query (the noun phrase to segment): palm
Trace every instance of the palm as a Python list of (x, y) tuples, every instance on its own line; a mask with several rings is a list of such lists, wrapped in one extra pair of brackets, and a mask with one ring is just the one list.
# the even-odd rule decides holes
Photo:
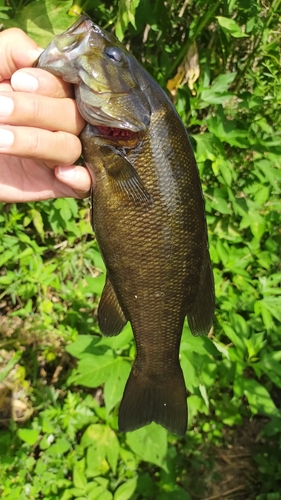
[(36, 201), (50, 198), (61, 197), (72, 197), (77, 195), (74, 190), (58, 181), (54, 174), (53, 169), (49, 168), (43, 161), (23, 158), (7, 155), (1, 155), (1, 177), (0, 184), (1, 200), (8, 201), (12, 199), (16, 199), (20, 202), (28, 201), (32, 200)]
[[(77, 107), (73, 99), (73, 90), (71, 86), (58, 78), (38, 68), (32, 68), (32, 64), (39, 54), (37, 45), (27, 35), (20, 31), (12, 28), (0, 33), (0, 100), (2, 97), (1, 112), (6, 107), (4, 102), (13, 101), (12, 112), (1, 114), (0, 133), (1, 146), (0, 151), (0, 201), (7, 202), (21, 202), (36, 201), (59, 197), (72, 197), (79, 198), (87, 195), (91, 185), (91, 178), (86, 168), (72, 165), (81, 154), (81, 144), (78, 137), (85, 124), (78, 112)], [(6, 144), (7, 130), (12, 132), (13, 138), (12, 144)], [(37, 82), (36, 90), (30, 87), (30, 76)]]

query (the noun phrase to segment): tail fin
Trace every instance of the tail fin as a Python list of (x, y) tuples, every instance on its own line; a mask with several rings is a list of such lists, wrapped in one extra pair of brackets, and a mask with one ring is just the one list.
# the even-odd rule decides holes
[(121, 432), (132, 431), (148, 424), (153, 421), (161, 425), (174, 434), (183, 435), (186, 433), (187, 423), (187, 412), (186, 391), (182, 371), (179, 365), (177, 370), (170, 376), (159, 381), (153, 376), (150, 377), (146, 374), (138, 370), (135, 362), (125, 388), (119, 411), (119, 429)]

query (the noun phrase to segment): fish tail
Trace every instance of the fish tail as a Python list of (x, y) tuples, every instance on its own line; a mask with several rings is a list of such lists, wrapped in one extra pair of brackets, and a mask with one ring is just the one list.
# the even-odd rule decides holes
[(132, 431), (148, 424), (153, 421), (161, 425), (174, 434), (183, 435), (186, 433), (187, 423), (187, 411), (186, 390), (182, 371), (179, 364), (177, 368), (169, 377), (165, 376), (158, 380), (158, 377), (148, 375), (142, 371), (138, 370), (136, 361), (135, 362), (125, 388), (119, 411), (119, 430), (122, 432)]

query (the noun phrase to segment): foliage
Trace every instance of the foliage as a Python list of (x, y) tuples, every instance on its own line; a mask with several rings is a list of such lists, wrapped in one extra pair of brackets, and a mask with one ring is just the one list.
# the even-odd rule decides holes
[[(190, 132), (203, 184), (212, 259), (216, 284), (217, 309), (214, 330), (208, 338), (193, 338), (185, 326), (181, 348), (181, 361), (188, 391), (189, 429), (185, 438), (179, 440), (154, 424), (126, 435), (117, 433), (118, 406), (135, 352), (129, 326), (116, 338), (103, 338), (98, 331), (95, 312), (104, 281), (104, 267), (90, 227), (87, 204), (69, 199), (21, 205), (2, 205), (0, 215), (0, 304), (2, 316), (0, 320), (0, 391), (20, 386), (17, 399), (35, 414), (25, 422), (11, 423), (9, 429), (0, 432), (0, 492), (3, 498), (21, 498), (72, 499), (185, 499), (204, 494), (204, 486), (198, 483), (195, 490), (186, 470), (189, 466), (195, 475), (203, 465), (197, 448), (224, 444), (223, 429), (241, 428), (248, 419), (263, 418), (266, 423), (261, 432), (261, 444), (254, 456), (260, 479), (259, 487), (247, 497), (265, 500), (278, 497), (281, 486), (280, 450), (281, 444), (281, 414), (280, 410), (281, 360), (280, 181), (281, 84), (279, 75), (280, 1), (264, 2), (225, 1), (153, 2), (147, 0), (106, 2), (89, 1), (72, 4), (71, 13), (86, 10), (99, 25), (113, 29), (162, 86), (168, 86), (180, 115)], [(0, 1), (0, 20), (5, 27), (20, 26), (42, 45), (73, 22), (69, 15), (70, 1)]]

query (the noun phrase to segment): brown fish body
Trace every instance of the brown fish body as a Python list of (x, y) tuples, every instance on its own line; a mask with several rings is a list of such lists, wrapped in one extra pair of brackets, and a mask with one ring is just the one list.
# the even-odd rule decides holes
[[(149, 123), (138, 133), (128, 134), (128, 140), (122, 136), (103, 136), (99, 127), (88, 124), (81, 135), (85, 160), (93, 176), (95, 187), (92, 203), (93, 226), (107, 270), (107, 279), (98, 310), (99, 325), (104, 335), (115, 335), (119, 333), (127, 321), (131, 322), (137, 349), (137, 356), (124, 392), (119, 414), (119, 430), (132, 430), (154, 421), (179, 434), (185, 433), (187, 420), (186, 393), (183, 377), (179, 362), (179, 349), (184, 319), (187, 315), (192, 334), (207, 334), (212, 324), (214, 301), (213, 279), (210, 263), (203, 201), (198, 171), (186, 131), (173, 106), (163, 91), (132, 57), (129, 62), (129, 68), (145, 97), (144, 105), (149, 112)], [(81, 91), (77, 87), (77, 102), (81, 100)], [(107, 37), (112, 43), (112, 34)]]

